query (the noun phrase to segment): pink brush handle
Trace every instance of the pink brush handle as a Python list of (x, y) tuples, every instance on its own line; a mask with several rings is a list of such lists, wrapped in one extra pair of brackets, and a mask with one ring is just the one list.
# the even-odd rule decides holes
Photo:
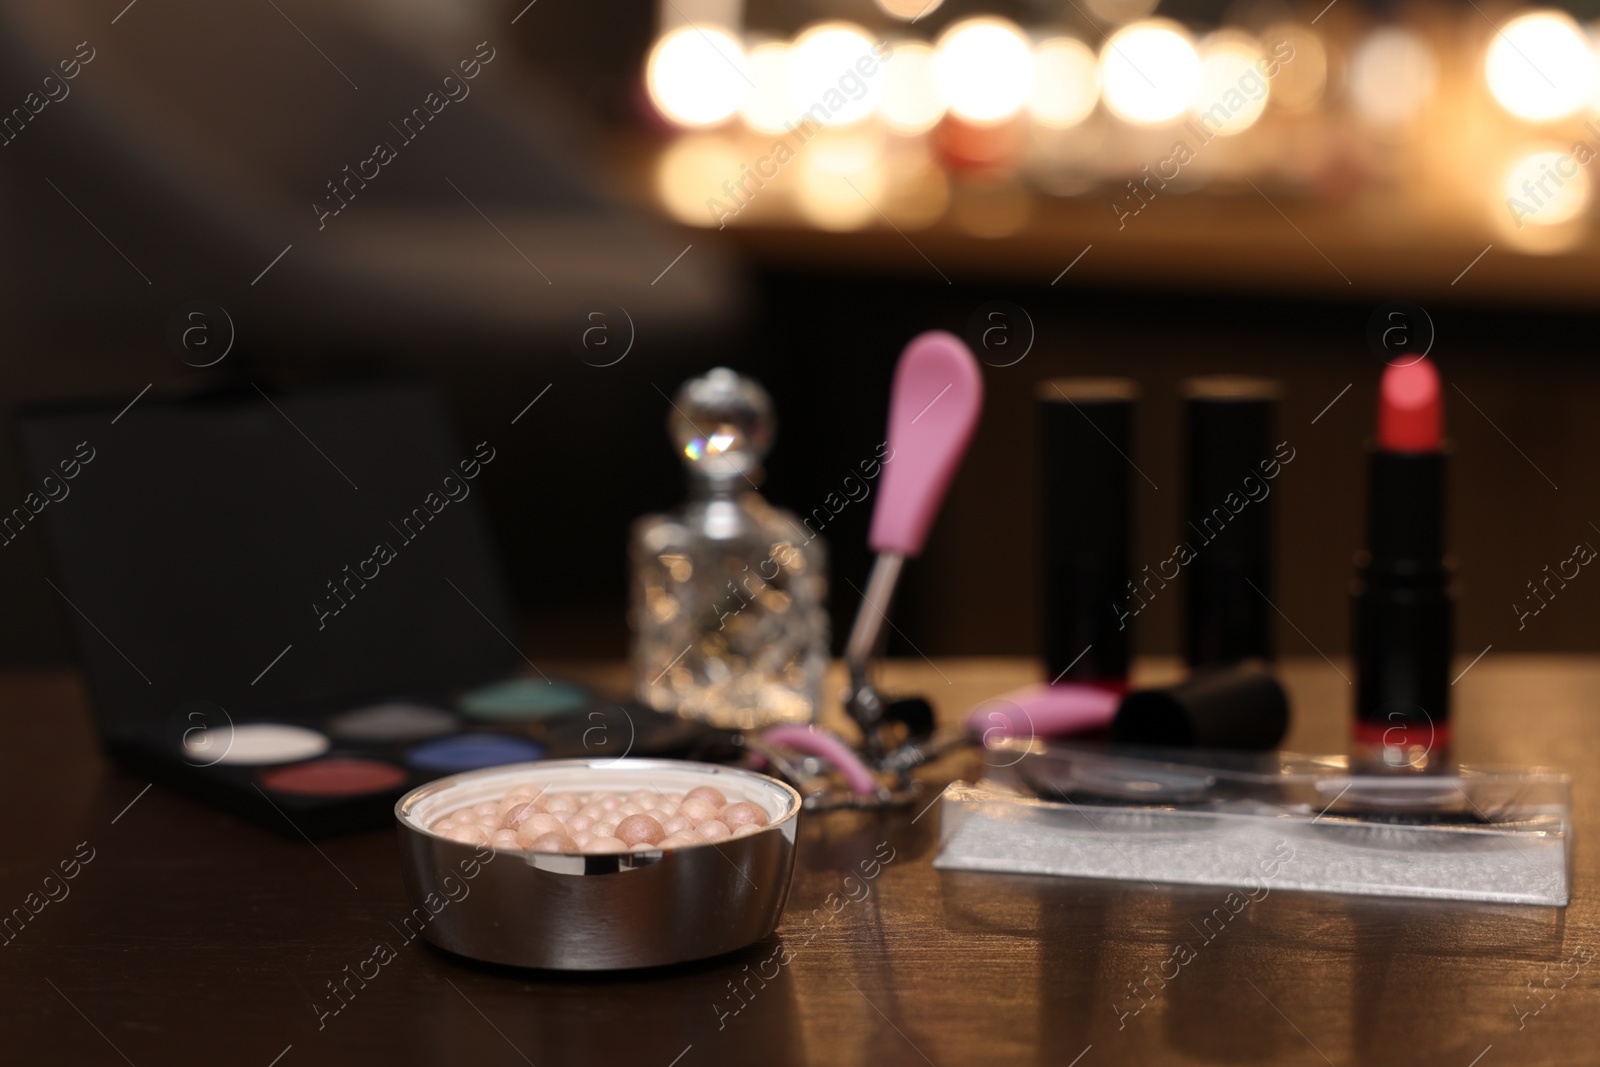
[(832, 765), (840, 774), (854, 794), (869, 796), (877, 793), (877, 784), (870, 771), (851, 748), (834, 735), (798, 725), (785, 725), (769, 728), (763, 735), (767, 742), (807, 755), (815, 756)]
[(966, 345), (952, 333), (931, 330), (913, 338), (901, 355), (893, 381), (887, 443), (890, 448), (871, 525), (869, 544), (873, 550), (915, 557), (921, 552), (934, 518), (974, 431), (982, 407), (983, 385), (981, 370)]

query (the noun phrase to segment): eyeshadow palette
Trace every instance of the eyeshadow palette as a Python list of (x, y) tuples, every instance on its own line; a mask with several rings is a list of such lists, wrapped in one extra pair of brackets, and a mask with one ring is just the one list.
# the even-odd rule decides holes
[(55, 563), (50, 586), (74, 632), (96, 725), (108, 754), (126, 765), (291, 835), (316, 835), (385, 824), (399, 795), (437, 776), (558, 755), (598, 757), (686, 752), (703, 730), (634, 704), (605, 701), (578, 684), (514, 673), (532, 663), (509, 638), (519, 627), (481, 506), (481, 492), (510, 476), (495, 440), (458, 444), (435, 392), (424, 384), (389, 382), (276, 394), (246, 383), (201, 394), (26, 412), (17, 420), (31, 481), (51, 490), (51, 503), (15, 535), (42, 537)]

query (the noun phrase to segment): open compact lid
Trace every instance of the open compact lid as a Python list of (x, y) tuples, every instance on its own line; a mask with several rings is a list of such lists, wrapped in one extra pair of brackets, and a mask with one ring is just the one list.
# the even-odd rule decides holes
[[(74, 632), (96, 719), (108, 740), (149, 739), (192, 701), (219, 703), (236, 720), (271, 710), (280, 718), (342, 698), (436, 692), (503, 675), (522, 663), (513, 611), (480, 504), (485, 486), (510, 476), (494, 442), (458, 444), (435, 391), (413, 382), (280, 394), (251, 387), (170, 403), (148, 395), (119, 415), (118, 405), (27, 413), (18, 418), (30, 483), (45, 502), (35, 519), (54, 557), (53, 592)], [(75, 477), (66, 479), (61, 461), (75, 461)]]

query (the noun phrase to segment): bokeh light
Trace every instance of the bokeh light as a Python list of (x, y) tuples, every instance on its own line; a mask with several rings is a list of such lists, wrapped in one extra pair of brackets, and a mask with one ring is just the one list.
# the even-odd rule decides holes
[(903, 42), (893, 45), (892, 59), (884, 67), (884, 91), (879, 103), (880, 113), (887, 125), (901, 133), (919, 133), (931, 129), (945, 112), (945, 102), (937, 87), (934, 72), (934, 53), (932, 47), (920, 42)]
[(1198, 120), (1206, 129), (1227, 135), (1240, 133), (1255, 123), (1265, 109), (1270, 91), (1269, 82), (1261, 67), (1262, 54), (1259, 45), (1247, 35), (1234, 31), (1219, 31), (1202, 40), (1200, 48), (1201, 64), (1200, 83), (1192, 108)]
[(783, 133), (796, 117), (790, 102), (788, 78), (789, 46), (782, 42), (766, 42), (750, 50), (747, 60), (749, 73), (754, 86), (747, 94), (740, 109), (740, 113), (746, 124), (755, 130), (768, 133)]
[(879, 139), (865, 131), (824, 132), (808, 144), (797, 160), (799, 179), (796, 189), (796, 205), (804, 220), (821, 229), (841, 231), (860, 229), (879, 217), (877, 205), (885, 196), (887, 181)]
[(970, 122), (995, 123), (1012, 117), (1028, 100), (1034, 77), (1033, 54), (1024, 35), (1014, 24), (1002, 19), (985, 17), (963, 20), (948, 28), (935, 46), (935, 79), (951, 111)]
[(740, 43), (718, 28), (685, 26), (664, 35), (654, 45), (647, 61), (646, 84), (651, 101), (665, 118), (684, 127), (716, 126), (735, 114), (751, 87), (747, 61)]
[(1042, 42), (1035, 51), (1035, 79), (1027, 108), (1035, 121), (1050, 128), (1063, 129), (1075, 126), (1091, 114), (1097, 102), (1099, 91), (1099, 66), (1094, 52), (1082, 42), (1073, 38), (1059, 37)]
[(876, 0), (877, 6), (887, 15), (905, 21), (915, 21), (937, 10), (944, 0)]
[(1491, 40), (1485, 63), (1485, 74), (1491, 94), (1509, 113), (1528, 121), (1550, 121), (1571, 115), (1590, 99), (1595, 87), (1596, 62), (1593, 51), (1579, 26), (1563, 12), (1536, 11), (1512, 19)]
[(796, 121), (808, 113), (815, 121), (827, 126), (848, 125), (863, 120), (873, 112), (882, 94), (885, 80), (885, 67), (874, 48), (873, 42), (861, 28), (849, 23), (831, 22), (811, 26), (797, 37), (789, 54), (788, 84), (791, 110)]
[(1376, 30), (1357, 47), (1349, 62), (1349, 93), (1353, 106), (1362, 117), (1379, 126), (1398, 126), (1413, 120), (1432, 99), (1437, 77), (1436, 63), (1428, 44), (1408, 29), (1390, 26)]
[(699, 134), (680, 137), (671, 144), (658, 160), (655, 177), (656, 193), (662, 205), (675, 220), (688, 225), (716, 227), (719, 222), (719, 213), (707, 204), (714, 198), (731, 210), (739, 208), (738, 203), (727, 196), (721, 183), (740, 177), (742, 159), (732, 144), (719, 134)]
[(1107, 107), (1120, 118), (1136, 124), (1156, 124), (1172, 120), (1190, 107), (1200, 83), (1200, 60), (1186, 32), (1178, 25), (1165, 20), (1151, 20), (1130, 25), (1114, 33), (1101, 51), (1100, 62), (1102, 86)]
[(1263, 46), (1280, 64), (1271, 86), (1271, 102), (1274, 107), (1296, 113), (1310, 111), (1320, 102), (1326, 85), (1328, 70), (1328, 57), (1326, 47), (1314, 29), (1294, 23), (1281, 23), (1266, 30), (1261, 39)]
[(1517, 160), (1508, 171), (1505, 182), (1506, 208), (1519, 229), (1528, 226), (1555, 226), (1573, 219), (1587, 207), (1590, 193), (1589, 181), (1584, 169), (1572, 156), (1560, 151), (1541, 151), (1529, 154)]

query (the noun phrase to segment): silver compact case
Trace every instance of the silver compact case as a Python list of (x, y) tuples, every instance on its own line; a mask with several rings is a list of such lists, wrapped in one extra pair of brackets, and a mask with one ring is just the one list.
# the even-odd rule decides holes
[[(429, 942), (450, 952), (486, 962), (536, 968), (591, 971), (651, 967), (713, 957), (745, 947), (773, 933), (786, 902), (794, 866), (801, 796), (788, 785), (762, 774), (719, 765), (662, 759), (568, 759), (506, 765), (453, 775), (415, 788), (395, 805), (404, 879), (415, 925)], [(519, 851), (454, 841), (427, 828), (452, 811), (504, 797), (514, 787), (530, 785), (552, 793), (625, 792), (642, 789), (684, 793), (701, 786), (714, 786), (730, 801), (751, 802), (767, 814), (768, 825), (755, 833), (700, 844), (620, 853), (578, 854)]]

